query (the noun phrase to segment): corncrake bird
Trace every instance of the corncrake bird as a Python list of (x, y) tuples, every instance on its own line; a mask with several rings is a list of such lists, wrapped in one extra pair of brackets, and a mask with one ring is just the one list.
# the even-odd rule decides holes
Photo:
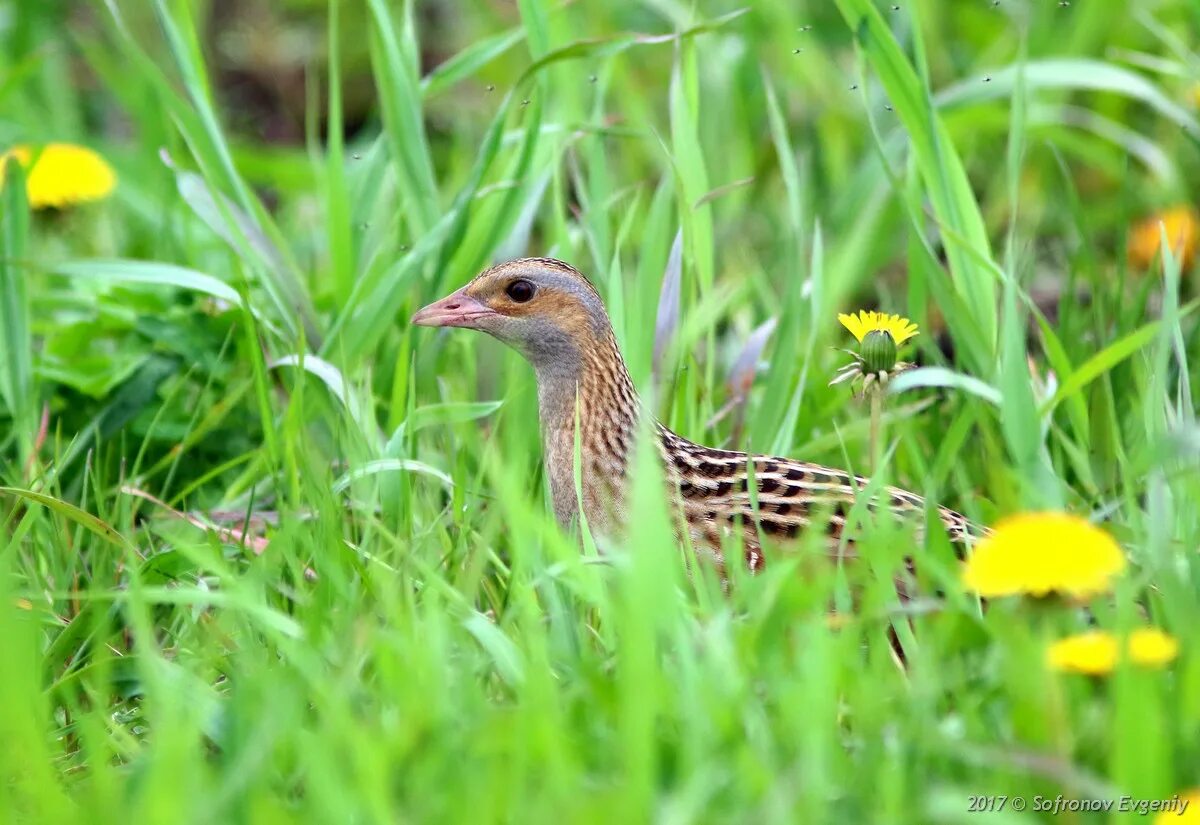
[[(519, 351), (536, 371), (545, 462), (556, 518), (566, 527), (577, 519), (580, 503), (591, 530), (599, 536), (614, 538), (624, 533), (628, 471), (642, 409), (599, 293), (582, 273), (562, 261), (549, 258), (527, 258), (492, 266), (460, 289), (416, 312), (411, 323), (434, 327), (459, 327), (484, 331)], [(840, 544), (852, 504), (862, 496), (869, 480), (838, 470), (791, 459), (709, 448), (691, 442), (658, 423), (653, 428), (680, 531), (687, 530), (694, 546), (711, 552), (722, 567), (722, 538), (740, 529), (749, 568), (756, 571), (763, 567), (760, 534), (779, 541), (795, 538), (812, 520), (824, 528), (832, 544)], [(925, 511), (923, 498), (901, 489), (885, 486), (867, 506), (875, 512), (884, 507), (904, 517), (920, 516)], [(967, 544), (984, 532), (955, 511), (939, 507), (938, 513), (952, 542)], [(573, 470), (577, 426), (581, 445), (581, 491), (577, 496)]]

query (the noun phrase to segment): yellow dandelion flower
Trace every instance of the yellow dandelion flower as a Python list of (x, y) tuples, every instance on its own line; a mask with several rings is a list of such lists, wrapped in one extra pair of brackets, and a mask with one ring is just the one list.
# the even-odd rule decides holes
[(1117, 544), (1107, 533), (1080, 517), (1063, 513), (1046, 512), (1021, 514), (1001, 520), (990, 535), (981, 540), (965, 566), (963, 580), (966, 587), (984, 597), (996, 597), (1025, 593), (1041, 597), (1055, 591), (1083, 598), (1106, 591), (1113, 577), (1122, 572), (1126, 565), (1125, 557)]
[(1145, 628), (1133, 631), (1128, 640), (1128, 653), (1133, 662), (1144, 665), (1164, 665), (1178, 657), (1179, 645), (1175, 638), (1156, 628)]
[(1200, 236), (1200, 221), (1194, 209), (1186, 205), (1179, 205), (1147, 217), (1133, 227), (1129, 241), (1128, 254), (1131, 265), (1140, 269), (1148, 269), (1159, 256), (1162, 238), (1161, 230), (1165, 230), (1166, 239), (1174, 255), (1179, 258), (1183, 269), (1188, 269), (1193, 261)]
[(1104, 631), (1094, 630), (1064, 638), (1051, 645), (1047, 651), (1047, 662), (1054, 669), (1091, 675), (1102, 675), (1112, 672), (1116, 667), (1120, 657), (1125, 656), (1135, 664), (1148, 667), (1161, 667), (1173, 660), (1178, 654), (1178, 642), (1171, 636), (1156, 628), (1142, 628), (1132, 632), (1122, 645), (1113, 634)]
[(873, 311), (860, 310), (857, 314), (838, 314), (838, 321), (861, 343), (868, 334), (874, 331), (887, 332), (898, 346), (918, 334), (918, 326), (906, 318), (895, 314), (889, 315)]
[(60, 208), (107, 197), (115, 188), (116, 176), (113, 170), (101, 156), (86, 147), (62, 143), (51, 143), (39, 149), (24, 145), (15, 146), (0, 156), (0, 185), (3, 184), (4, 168), (11, 157), (25, 167), (27, 195), (30, 206), (35, 209), (50, 207)]
[(1170, 800), (1174, 805), (1164, 809), (1157, 813), (1153, 821), (1153, 825), (1166, 825), (1170, 823), (1174, 825), (1200, 825), (1200, 788), (1195, 788), (1181, 794)]
[(841, 368), (829, 384), (833, 385), (847, 381), (854, 383), (862, 382), (864, 394), (869, 390), (877, 390), (895, 375), (912, 367), (910, 363), (897, 361), (898, 347), (918, 333), (918, 326), (902, 316), (863, 310), (855, 314), (838, 314), (838, 320), (859, 342), (859, 352), (848, 351), (855, 360)]
[(1110, 634), (1100, 631), (1092, 631), (1061, 639), (1050, 646), (1046, 655), (1048, 664), (1053, 668), (1097, 675), (1110, 672), (1115, 668), (1117, 659), (1117, 644), (1115, 638)]

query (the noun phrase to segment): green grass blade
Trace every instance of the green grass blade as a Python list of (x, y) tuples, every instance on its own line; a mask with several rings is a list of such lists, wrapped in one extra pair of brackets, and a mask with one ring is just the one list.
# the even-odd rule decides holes
[(1171, 121), (1194, 135), (1200, 135), (1200, 122), (1183, 107), (1175, 103), (1157, 86), (1135, 72), (1105, 61), (1079, 58), (1063, 58), (1027, 61), (1020, 66), (1012, 65), (968, 77), (938, 92), (932, 100), (942, 110), (1011, 97), (1019, 81), (1023, 82), (1032, 97), (1043, 91), (1089, 91), (1119, 94), (1146, 104)]
[(525, 38), (525, 30), (521, 27), (515, 27), (511, 29), (473, 43), (439, 65), (421, 80), (421, 88), (422, 96), (427, 99), (443, 93), (472, 75), (511, 49)]
[(33, 371), (33, 345), (30, 329), (30, 309), (26, 282), (29, 276), (26, 253), (29, 230), (29, 212), (26, 196), (25, 176), (19, 163), (14, 159), (5, 162), (0, 172), (0, 196), (4, 202), (0, 216), (0, 346), (4, 354), (0, 361), (0, 394), (11, 417), (19, 448), (18, 456), (22, 463), (32, 446), (37, 409)]
[(343, 305), (351, 293), (356, 274), (355, 254), (351, 223), (351, 213), (345, 167), (344, 128), (340, 44), (339, 0), (329, 0), (328, 7), (329, 32), (328, 122), (325, 155), (325, 220), (327, 225), (331, 278), (337, 305)]
[[(1050, 413), (1067, 398), (1079, 392), (1089, 384), (1110, 371), (1118, 364), (1127, 359), (1153, 341), (1160, 333), (1163, 321), (1155, 321), (1144, 325), (1115, 341), (1094, 354), (1069, 375), (1063, 377), (1061, 386), (1054, 396), (1044, 403), (1039, 412), (1044, 416)], [(1194, 301), (1180, 310), (1180, 317), (1190, 315), (1200, 304)]]
[(906, 128), (937, 221), (962, 238), (962, 243), (947, 241), (946, 251), (955, 285), (986, 341), (995, 346), (997, 328), (994, 280), (976, 258), (991, 261), (990, 246), (982, 218), (960, 158), (933, 103), (930, 91), (921, 80), (901, 50), (879, 11), (867, 0), (837, 0), (837, 5), (865, 55), (877, 74), (897, 115)]
[[(385, 133), (402, 177), (408, 201), (406, 212), (413, 224), (414, 235), (427, 231), (436, 224), (439, 210), (436, 178), (425, 131), (419, 82), (413, 69), (415, 55), (406, 51), (407, 41), (398, 35), (389, 10), (382, 0), (366, 0), (371, 20), (370, 36), (372, 59), (375, 66)], [(406, 15), (410, 4), (404, 3)]]

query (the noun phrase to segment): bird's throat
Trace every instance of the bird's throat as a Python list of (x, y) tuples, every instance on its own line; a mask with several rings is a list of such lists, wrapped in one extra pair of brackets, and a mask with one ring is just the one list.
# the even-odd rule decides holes
[[(640, 409), (637, 397), (615, 340), (609, 337), (586, 351), (574, 352), (549, 362), (535, 363), (546, 469), (557, 519), (566, 526), (578, 520), (581, 501), (592, 532), (611, 533), (618, 528), (619, 514), (623, 507), (625, 471)], [(574, 481), (576, 442), (578, 437), (581, 485), (577, 492)]]

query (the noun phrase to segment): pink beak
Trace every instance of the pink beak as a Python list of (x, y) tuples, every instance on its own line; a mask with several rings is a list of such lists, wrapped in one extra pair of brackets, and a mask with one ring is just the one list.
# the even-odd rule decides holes
[(411, 324), (434, 327), (452, 327), (475, 328), (479, 319), (496, 315), (497, 313), (475, 299), (465, 294), (464, 290), (460, 289), (443, 298), (420, 309), (411, 319)]

